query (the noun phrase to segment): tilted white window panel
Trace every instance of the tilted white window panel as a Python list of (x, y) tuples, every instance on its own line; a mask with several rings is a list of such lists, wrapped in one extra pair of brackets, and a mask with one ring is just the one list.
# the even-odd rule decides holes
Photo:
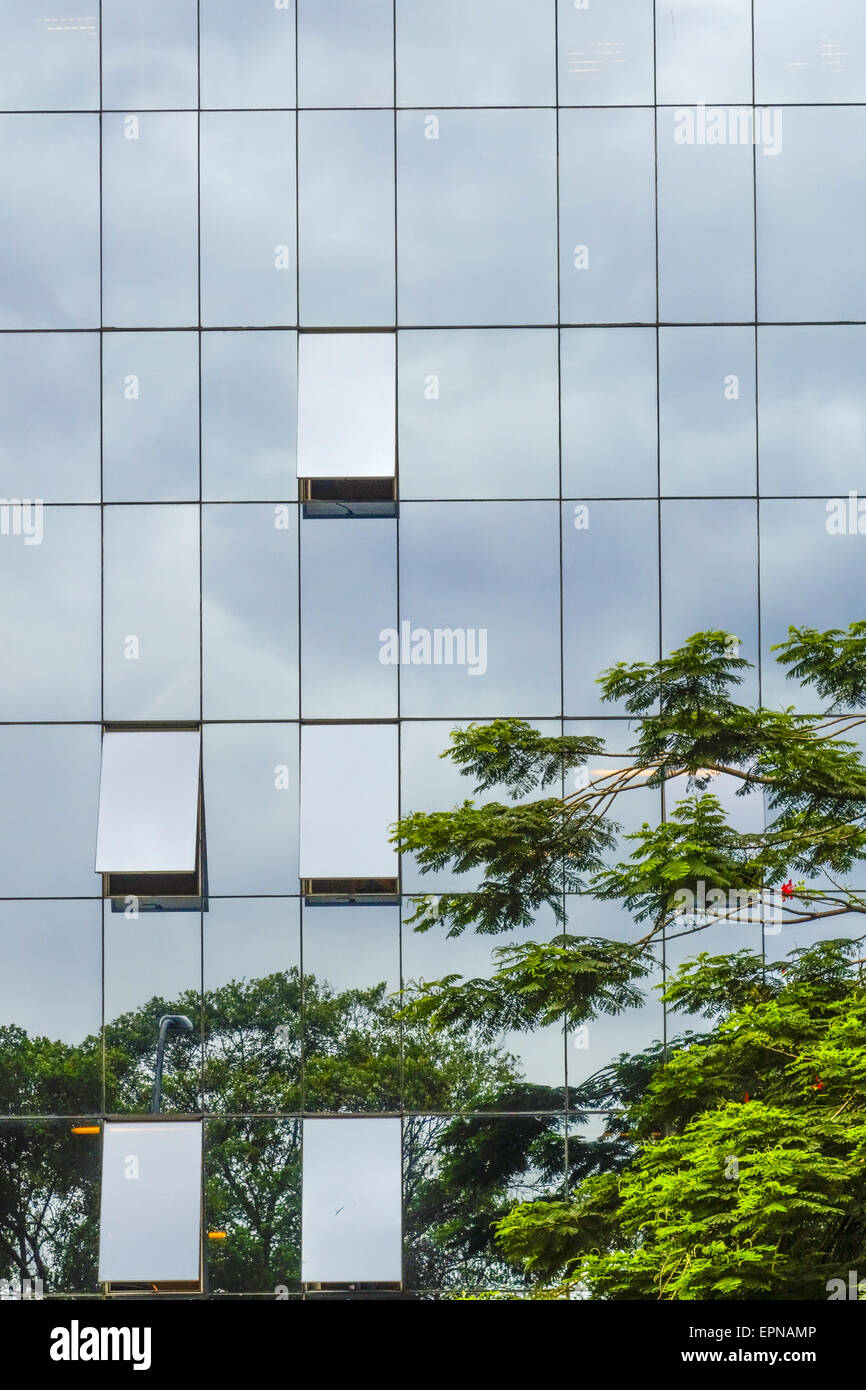
[(196, 866), (200, 748), (199, 731), (105, 732), (103, 739), (95, 871), (117, 873), (193, 872)]
[(306, 725), (301, 730), (301, 805), (300, 876), (313, 878), (396, 877), (398, 870), (398, 854), (387, 841), (398, 816), (398, 732), (396, 724)]
[(303, 1130), (302, 1233), (302, 1282), (397, 1282), (401, 1281), (401, 1124), (398, 1118), (354, 1119), (304, 1119)]
[(201, 1235), (202, 1125), (197, 1121), (104, 1124), (98, 1279), (110, 1282), (196, 1281), (200, 1278)]
[(396, 453), (396, 335), (392, 333), (307, 333), (299, 336), (297, 472), (299, 477), (355, 478), (394, 476)]

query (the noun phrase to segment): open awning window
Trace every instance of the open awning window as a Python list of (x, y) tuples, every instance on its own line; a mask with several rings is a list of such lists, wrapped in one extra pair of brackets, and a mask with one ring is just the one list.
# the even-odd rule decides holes
[(199, 1284), (201, 1267), (202, 1126), (200, 1121), (104, 1124), (98, 1279), (112, 1284), (161, 1283)]
[(335, 882), (354, 880), (380, 880), (377, 892), (382, 893), (381, 879), (396, 885), (398, 855), (388, 840), (398, 816), (398, 732), (396, 724), (320, 724), (301, 727), (301, 818), (300, 871), (303, 881), (327, 880), (333, 893)]
[(194, 891), (192, 882), (183, 886), (183, 876), (198, 878), (199, 849), (200, 730), (139, 730), (131, 731), (106, 731), (103, 740), (95, 871), (123, 880), (118, 891), (143, 892), (171, 887), (178, 892)]
[(361, 1119), (304, 1119), (303, 1128), (302, 1231), (302, 1281), (306, 1283), (400, 1283), (401, 1276), (401, 1122), (392, 1118)]
[(342, 515), (382, 515), (393, 514), (396, 462), (396, 335), (392, 332), (364, 333), (306, 333), (299, 337), (297, 472), (302, 482), (301, 495), (311, 515), (340, 515), (339, 503), (344, 503)]

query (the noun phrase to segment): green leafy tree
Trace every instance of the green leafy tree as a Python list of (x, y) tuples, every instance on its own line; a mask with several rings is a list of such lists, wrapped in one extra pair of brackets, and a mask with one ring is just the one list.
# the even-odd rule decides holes
[[(103, 1072), (109, 1113), (131, 1115), (150, 1111), (158, 1019), (165, 1013), (184, 1013), (202, 1022), (201, 1039), (169, 1035), (163, 1083), (163, 1110), (180, 1114), (208, 1111), (205, 1175), (207, 1227), (227, 1232), (225, 1241), (208, 1242), (209, 1279), (212, 1290), (271, 1292), (300, 1280), (301, 1041), (306, 1112), (372, 1113), (401, 1107), (401, 1059), (407, 1066), (406, 1107), (419, 1113), (406, 1121), (404, 1142), (411, 1277), (416, 1287), (444, 1287), (473, 1270), (482, 1282), (501, 1276), (510, 1261), (494, 1248), (494, 1226), (520, 1194), (543, 1190), (534, 1167), (530, 1183), (520, 1180), (545, 1132), (558, 1124), (551, 1113), (499, 1131), (498, 1148), (511, 1157), (485, 1166), (485, 1207), (464, 1230), (454, 1212), (470, 1213), (477, 1195), (472, 1175), (454, 1167), (458, 1134), (443, 1112), (465, 1109), (495, 1111), (513, 1103), (521, 1083), (516, 1059), (472, 1030), (432, 1030), (401, 1021), (399, 1000), (383, 984), (337, 992), (327, 982), (289, 970), (258, 979), (234, 981), (200, 995), (189, 990), (172, 999), (154, 998), (106, 1024), (103, 1035), (85, 1038), (78, 1047), (28, 1035), (18, 1027), (0, 1029), (0, 1096), (6, 1115), (68, 1115), (68, 1120), (0, 1120), (0, 1279), (41, 1276), (46, 1293), (94, 1289), (98, 1240), (99, 1141), (95, 1136), (70, 1134), (74, 1115), (98, 1114)], [(530, 1101), (550, 1113), (554, 1105), (546, 1088), (531, 1088)]]
[[(493, 951), (497, 969), (488, 980), (465, 980), (455, 974), (418, 988), (404, 1015), (431, 1028), (470, 1028), (491, 1039), (502, 1027), (539, 1028), (559, 1019), (572, 1026), (634, 1005), (651, 967), (649, 951), (663, 939), (692, 936), (717, 923), (819, 924), (866, 911), (866, 898), (848, 883), (866, 856), (866, 769), (850, 733), (866, 720), (866, 623), (842, 630), (793, 629), (775, 651), (790, 675), (812, 687), (827, 710), (812, 715), (740, 704), (735, 697), (747, 665), (735, 636), (719, 631), (698, 633), (659, 662), (615, 665), (600, 676), (603, 698), (622, 706), (635, 728), (629, 765), (602, 772), (588, 766), (603, 749), (600, 739), (542, 736), (522, 720), (504, 719), (454, 732), (446, 753), (481, 793), (501, 786), (519, 806), (465, 801), (451, 812), (409, 813), (397, 826), (393, 842), (425, 872), (450, 866), (479, 876), (476, 890), (416, 899), (414, 929), (496, 933), (529, 926), (543, 905), (565, 920), (564, 894), (579, 891), (590, 919), (593, 901), (619, 901), (637, 924), (630, 943), (564, 932), (552, 942), (528, 941)], [(666, 985), (668, 1005), (717, 1016), (713, 1030), (619, 1059), (569, 1097), (575, 1108), (619, 1111), (605, 1159), (596, 1144), (573, 1144), (570, 1197), (519, 1205), (497, 1225), (502, 1252), (542, 1279), (610, 1298), (823, 1297), (826, 1278), (863, 1252), (863, 1137), (857, 1090), (864, 1067), (861, 984), (852, 961), (856, 943), (823, 944), (783, 967), (743, 952), (699, 960)], [(668, 816), (626, 837), (634, 847), (626, 862), (606, 863), (620, 828), (614, 817), (624, 797), (644, 786), (667, 787)], [(760, 803), (762, 830), (736, 830), (711, 787), (720, 775)], [(724, 1175), (729, 1158), (737, 1161), (738, 1181)], [(551, 788), (557, 792), (531, 802), (526, 795)]]

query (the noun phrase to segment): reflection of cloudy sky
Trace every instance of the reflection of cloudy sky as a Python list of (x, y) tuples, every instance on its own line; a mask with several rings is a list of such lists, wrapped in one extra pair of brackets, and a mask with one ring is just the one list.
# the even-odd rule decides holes
[(285, 332), (258, 332), (228, 333), (210, 332), (202, 335), (202, 485), (205, 500), (276, 499), (296, 496), (295, 448), (296, 416), (297, 334)]
[(761, 0), (755, 6), (755, 65), (756, 97), (759, 102), (862, 102), (866, 70), (866, 11), (859, 0), (822, 0), (819, 6), (812, 0)]
[[(661, 493), (684, 496), (696, 494), (754, 494), (756, 485), (755, 396), (755, 364), (754, 329), (743, 327), (661, 329), (659, 337), (660, 363), (660, 387)], [(726, 382), (730, 376), (737, 376), (739, 399), (726, 397)]]
[(864, 218), (866, 214), (862, 152), (866, 139), (866, 111), (859, 107), (817, 109), (804, 107), (784, 109), (784, 150), (777, 157), (757, 157), (758, 255), (758, 316), (767, 321), (856, 320), (866, 318), (866, 293), (862, 272)]
[(300, 319), (303, 326), (393, 325), (395, 314), (394, 271), (394, 113), (386, 111), (305, 111), (299, 117), (299, 211)]
[(100, 711), (99, 650), (100, 616), (100, 528), (98, 507), (67, 508), (49, 507), (42, 510), (43, 539), (40, 545), (26, 545), (22, 536), (0, 536), (0, 643), (4, 656), (0, 669), (0, 719), (96, 719)]
[[(560, 118), (560, 140), (561, 312), (565, 322), (655, 321), (656, 279), (654, 186), (655, 172), (652, 112), (645, 110), (564, 111)], [(577, 247), (588, 248), (588, 269), (575, 269)]]
[(441, 0), (434, 6), (403, 2), (397, 8), (398, 104), (406, 106), (449, 105), (552, 105), (555, 100), (555, 24), (553, 0), (537, 0), (529, 6), (521, 0), (474, 0), (471, 6), (463, 0)]
[(782, 326), (759, 327), (759, 422), (761, 446), (761, 492), (787, 495), (800, 493), (842, 495), (862, 483), (863, 460), (866, 455), (866, 394), (863, 383), (863, 364), (866, 359), (866, 328), (849, 325)]
[(752, 97), (751, 42), (752, 0), (688, 0), (665, 0), (657, 15), (656, 68), (659, 103), (734, 102), (751, 103)]
[(0, 115), (0, 182), (4, 191), (0, 209), (0, 256), (4, 269), (2, 298), (0, 302), (0, 328), (91, 328), (99, 325), (99, 127), (96, 115)]
[(99, 104), (99, 80), (98, 1), (78, 7), (91, 12), (75, 19), (59, 20), (52, 17), (54, 10), (42, 0), (0, 0), (0, 24), (3, 36), (2, 79), (0, 86), (0, 105), (7, 110), (62, 110), (97, 109)]
[(295, 49), (294, 6), (278, 10), (275, 5), (238, 5), (235, 0), (206, 0), (199, 7), (201, 107), (288, 107), (294, 105)]
[(54, 334), (1, 335), (0, 343), (0, 495), (7, 498), (37, 497), (47, 501), (99, 501), (99, 338), (97, 334)]
[(502, 324), (554, 322), (556, 315), (556, 165), (555, 118), (552, 111), (440, 111), (439, 139), (425, 139), (425, 112), (398, 113), (398, 252), (400, 317), (407, 324)]
[(196, 106), (197, 75), (196, 36), (197, 10), (196, 0), (102, 0), (102, 65), (103, 103), (106, 108), (187, 108)]
[(652, 660), (658, 656), (658, 525), (657, 504), (649, 501), (605, 501), (589, 503), (589, 529), (575, 529), (574, 503), (563, 503), (563, 646), (566, 714), (616, 713), (616, 706), (602, 701), (597, 679), (601, 671), (618, 661)]
[[(284, 112), (212, 112), (201, 117), (201, 235), (202, 321), (210, 326), (289, 324), (296, 322), (296, 309), (295, 148), (294, 116)], [(277, 247), (286, 247), (285, 268), (277, 268)]]
[(77, 1045), (87, 1036), (97, 1034), (101, 1025), (100, 971), (101, 949), (101, 913), (99, 901), (0, 902), (0, 949), (4, 963), (0, 978), (0, 1026), (16, 1025), (32, 1036), (44, 1036)]
[[(364, 520), (358, 524), (315, 519), (301, 521), (301, 548), (302, 712), (305, 718), (395, 718), (397, 713), (397, 666), (381, 663), (379, 633), (397, 624), (396, 521), (381, 518)], [(352, 604), (346, 604), (346, 592), (354, 596)]]
[[(192, 332), (116, 333), (103, 335), (103, 485), (105, 501), (189, 501), (198, 499), (198, 400), (199, 392), (198, 335)], [(129, 398), (128, 377), (138, 377), (138, 398)]]
[(196, 181), (197, 135), (196, 116), (192, 113), (145, 112), (136, 117), (140, 126), (137, 139), (126, 138), (128, 116), (111, 114), (103, 119), (103, 224), (103, 317), (106, 324), (120, 326), (190, 325), (197, 322), (197, 208)]
[[(199, 717), (199, 521), (197, 509), (191, 506), (113, 506), (105, 509), (104, 533), (105, 604), (104, 613), (105, 717), (111, 719), (194, 719)], [(126, 658), (126, 638), (138, 637), (139, 658)]]
[[(668, 109), (658, 113), (659, 314), (663, 321), (747, 321), (754, 316), (753, 145), (675, 144), (675, 111)], [(785, 156), (765, 157), (758, 155), (759, 164), (779, 163)]]
[(647, 0), (616, 0), (615, 4), (591, 4), (579, 11), (571, 4), (559, 4), (559, 98), (562, 105), (593, 104), (653, 104), (653, 4)]
[[(209, 889), (215, 894), (293, 894), (298, 892), (298, 725), (286, 723), (210, 724), (203, 730), (203, 766)], [(276, 768), (288, 767), (288, 786), (284, 790), (275, 786)]]
[(297, 507), (290, 508), (288, 527), (277, 529), (272, 505), (208, 505), (202, 512), (202, 549), (203, 697), (205, 718), (296, 718), (298, 706), (297, 626)]
[[(757, 519), (755, 502), (743, 499), (665, 501), (662, 505), (662, 647), (665, 652), (678, 646), (693, 633), (704, 630), (722, 630), (740, 639), (740, 655), (757, 664), (758, 646), (757, 621)], [(738, 698), (744, 703), (757, 698), (756, 673), (745, 671)]]
[(657, 444), (657, 350), (655, 329), (631, 329), (577, 328), (564, 330), (561, 335), (562, 495), (571, 497), (656, 496), (658, 479)]
[(806, 710), (821, 708), (822, 702), (810, 686), (798, 697), (797, 682), (787, 680), (769, 647), (785, 639), (790, 625), (826, 628), (847, 626), (851, 621), (866, 619), (866, 535), (828, 535), (826, 503), (823, 499), (777, 500), (761, 502), (761, 572), (763, 667), (763, 700), (772, 707), (793, 705)]
[(471, 677), (465, 665), (401, 666), (401, 710), (404, 715), (483, 715), (506, 709), (515, 714), (541, 715), (554, 712), (559, 704), (558, 519), (555, 503), (406, 503), (401, 506), (401, 573), (400, 614), (417, 628), (487, 628), (487, 672)]
[(94, 872), (101, 741), (99, 726), (21, 725), (0, 727), (0, 764), (3, 768), (3, 795), (0, 799), (0, 877), (6, 897), (79, 896), (99, 893), (99, 880)]
[[(469, 330), (407, 331), (398, 335), (399, 368), (400, 492), (403, 498), (502, 498), (554, 496), (558, 494), (557, 373), (557, 336), (555, 330)], [(429, 376), (437, 377), (438, 397), (428, 398)]]
[[(393, 105), (394, 97), (393, 36), (393, 0), (368, 0), (360, 7), (355, 0), (299, 0), (298, 9), (299, 60), (298, 66), (299, 100), (302, 107), (356, 107)], [(234, 0), (221, 0), (222, 4), (231, 4)]]

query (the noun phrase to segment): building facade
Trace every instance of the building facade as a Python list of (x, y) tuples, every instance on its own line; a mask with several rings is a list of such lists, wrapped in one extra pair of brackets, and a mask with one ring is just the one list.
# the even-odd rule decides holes
[[(691, 1021), (667, 1018), (652, 987), (694, 947), (667, 941), (644, 1007), (566, 1037), (560, 1028), (490, 1039), (432, 1034), (397, 1017), (402, 986), (451, 974), (483, 978), (506, 940), (411, 929), (412, 895), (474, 886), (446, 871), (424, 876), (388, 842), (399, 814), (449, 808), (473, 792), (442, 754), (452, 728), (509, 715), (550, 731), (603, 733), (606, 769), (625, 763), (629, 723), (598, 696), (597, 673), (618, 660), (653, 660), (699, 629), (725, 630), (754, 665), (744, 698), (797, 705), (771, 654), (790, 624), (836, 627), (865, 616), (866, 275), (863, 268), (866, 16), (861, 0), (136, 0), (93, 0), (88, 16), (56, 17), (43, 0), (3, 0), (0, 66), (0, 633), (0, 1278), (48, 1296), (439, 1297), (456, 1288), (519, 1289), (524, 1276), (495, 1254), (490, 1226), (515, 1198), (559, 1191), (618, 1135), (616, 1116), (578, 1107), (582, 1084), (617, 1055), (661, 1043)], [(568, 931), (625, 939), (634, 928), (623, 911), (574, 898), (534, 924), (538, 939)], [(660, 792), (634, 795), (622, 830), (664, 815)], [(761, 946), (761, 925), (743, 923), (736, 944)], [(716, 927), (699, 944), (729, 947), (731, 928)]]

